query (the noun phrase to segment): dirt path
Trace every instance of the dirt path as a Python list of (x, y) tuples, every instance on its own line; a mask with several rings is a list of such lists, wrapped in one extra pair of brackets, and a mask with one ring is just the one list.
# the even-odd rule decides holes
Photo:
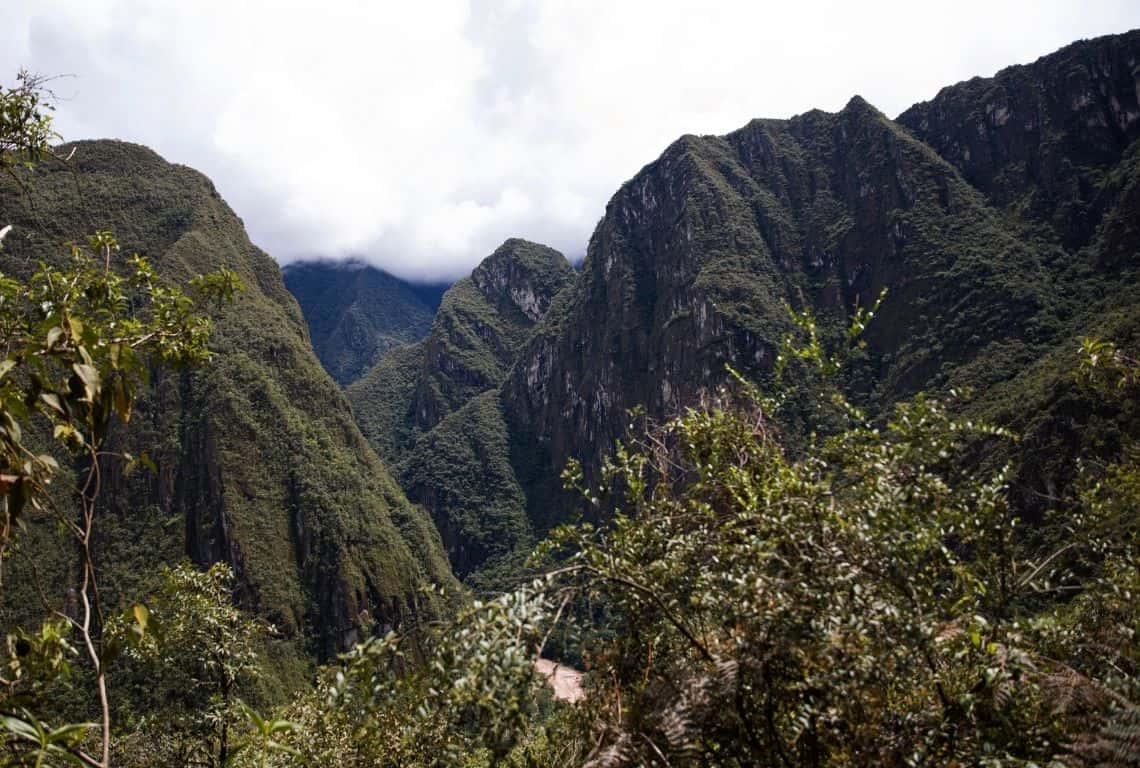
[(573, 703), (581, 700), (584, 696), (582, 685), (583, 673), (570, 667), (545, 659), (538, 659), (535, 663), (537, 671), (546, 678), (554, 691), (554, 695), (556, 699)]

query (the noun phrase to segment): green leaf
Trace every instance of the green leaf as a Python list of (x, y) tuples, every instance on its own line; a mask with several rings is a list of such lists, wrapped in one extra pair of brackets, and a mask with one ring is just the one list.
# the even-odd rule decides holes
[(60, 398), (55, 393), (45, 392), (40, 394), (40, 399), (53, 410), (61, 415), (66, 416), (66, 411)]
[(99, 372), (93, 365), (86, 363), (76, 363), (71, 367), (82, 383), (84, 390), (84, 400), (87, 402), (94, 402), (100, 390), (101, 385)]
[(145, 634), (148, 624), (150, 616), (150, 611), (145, 605), (138, 603), (132, 606), (132, 613), (140, 633)]
[(132, 409), (131, 399), (128, 392), (122, 377), (120, 376), (115, 380), (114, 389), (114, 401), (116, 411), (125, 424), (130, 421)]

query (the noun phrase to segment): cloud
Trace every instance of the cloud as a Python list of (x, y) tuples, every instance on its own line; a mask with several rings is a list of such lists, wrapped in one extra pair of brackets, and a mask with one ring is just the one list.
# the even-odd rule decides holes
[(22, 65), (44, 74), (75, 73), (62, 84), (57, 124), (67, 138), (114, 137), (137, 141), (209, 175), (246, 223), (253, 240), (283, 263), (297, 258), (359, 256), (404, 277), (432, 279), (462, 275), (506, 237), (519, 236), (546, 242), (574, 257), (580, 256), (610, 194), (682, 133), (725, 133), (758, 116), (787, 117), (814, 107), (835, 110), (857, 92), (892, 116), (949, 83), (1038, 57), (1074, 39), (1140, 27), (1140, 6), (1131, 0), (932, 4), (908, 2), (581, 0), (440, 0), (412, 3), (329, 0), (320, 4), (282, 1), (7, 0), (0, 36), (0, 77), (8, 78)]

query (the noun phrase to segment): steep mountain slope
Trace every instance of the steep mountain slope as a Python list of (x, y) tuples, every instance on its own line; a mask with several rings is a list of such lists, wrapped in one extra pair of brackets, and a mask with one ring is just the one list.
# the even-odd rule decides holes
[[(538, 332), (504, 386), (506, 412), (515, 438), (542, 451), (539, 474), (552, 474), (575, 454), (592, 466), (597, 454), (625, 431), (627, 409), (643, 404), (656, 417), (689, 403), (723, 379), (726, 362), (760, 378), (771, 366), (779, 340), (787, 328), (785, 303), (810, 306), (826, 318), (840, 316), (890, 289), (869, 335), (868, 364), (880, 400), (891, 400), (943, 381), (943, 372), (972, 360), (989, 345), (1018, 344), (1027, 350), (1047, 339), (1054, 312), (1055, 275), (1041, 265), (1061, 253), (1032, 247), (1007, 229), (982, 196), (933, 151), (857, 97), (837, 114), (813, 112), (785, 121), (756, 121), (726, 137), (684, 137), (618, 191), (590, 244), (577, 297), (564, 316)], [(557, 508), (545, 494), (531, 495), (532, 518)], [(988, 370), (994, 380), (1010, 374), (1010, 370)]]
[[(616, 192), (591, 240), (581, 274), (557, 297), (524, 346), (492, 403), (488, 395), (445, 420), (419, 442), (401, 473), (416, 498), (444, 500), (467, 520), (501, 519), (504, 499), (526, 498), (526, 518), (537, 534), (563, 519), (572, 500), (561, 491), (558, 474), (569, 458), (581, 459), (589, 473), (628, 427), (628, 409), (642, 405), (655, 418), (675, 412), (725, 380), (726, 363), (764, 382), (789, 321), (784, 303), (815, 310), (826, 329), (839, 327), (853, 309), (889, 290), (853, 374), (860, 400), (873, 411), (920, 390), (967, 386), (977, 393), (971, 409), (1028, 433), (1024, 448), (1046, 446), (1053, 464), (1026, 462), (1018, 481), (1021, 501), (1028, 510), (1065, 484), (1074, 453), (1098, 447), (1074, 445), (1067, 424), (1114, 418), (1074, 390), (1071, 371), (1077, 339), (1084, 334), (1140, 339), (1136, 275), (1140, 202), (1140, 149), (1137, 145), (1140, 37), (1136, 32), (1074, 45), (1034, 64), (944, 90), (935, 100), (890, 120), (857, 96), (836, 115), (815, 111), (787, 120), (756, 120), (728, 136), (684, 136)], [(511, 466), (482, 474), (486, 446), (507, 443)], [(485, 476), (506, 491), (492, 501), (478, 481)], [(475, 556), (464, 560), (463, 572), (480, 567)], [(1112, 444), (1111, 431), (1090, 431)], [(361, 392), (355, 401), (359, 413), (368, 397)]]
[(413, 343), (425, 337), (430, 329), (444, 286), (413, 286), (381, 270), (359, 262), (304, 261), (290, 264), (282, 269), (285, 285), (298, 301), (308, 326), (313, 346), (322, 364), (338, 383), (345, 387), (372, 368), (380, 358), (394, 346)]
[(461, 578), (468, 578), (484, 568), (514, 570), (512, 555), (521, 550), (529, 551), (536, 542), (535, 529), (526, 512), (526, 494), (511, 462), (510, 439), (498, 392), (493, 389), (479, 395), (448, 415), (431, 430), (422, 435), (408, 451), (401, 465), (400, 481), (409, 498), (425, 506), (439, 530), (454, 572)]
[[(444, 610), (419, 592), (424, 585), (452, 583), (438, 535), (423, 512), (409, 503), (357, 430), (345, 398), (312, 353), (302, 315), (273, 261), (249, 242), (239, 221), (206, 178), (191, 169), (167, 163), (146, 147), (103, 141), (74, 143), (74, 159), (68, 164), (44, 163), (27, 181), (28, 195), (8, 183), (0, 187), (0, 210), (16, 225), (4, 248), (4, 271), (20, 272), (39, 259), (60, 259), (63, 244), (96, 229), (113, 229), (126, 252), (146, 253), (163, 275), (178, 282), (223, 264), (237, 272), (249, 288), (234, 305), (214, 312), (213, 361), (207, 369), (160, 376), (124, 436), (125, 446), (151, 455), (157, 471), (107, 477), (107, 508), (99, 550), (104, 576), (102, 591), (111, 600), (130, 594), (162, 563), (187, 556), (202, 564), (224, 559), (237, 570), (244, 601), (273, 622), (281, 632), (324, 658), (351, 643), (368, 617), (383, 625), (411, 624)], [(4, 592), (6, 619), (37, 604), (10, 590)], [(12, 582), (30, 586), (34, 580), (25, 574)], [(51, 599), (63, 600), (66, 594), (49, 592)]]
[[(1140, 341), (1140, 307), (1136, 271), (1140, 262), (1140, 36), (1140, 31), (1075, 43), (1030, 65), (1009, 67), (991, 78), (978, 78), (943, 89), (932, 101), (919, 104), (901, 114), (897, 120), (947, 159), (999, 209), (1010, 227), (1065, 251), (1062, 290), (1053, 302), (1077, 299), (1073, 319), (1054, 335), (1061, 342), (1026, 364), (1016, 375), (982, 394), (975, 406), (980, 415), (1012, 426), (1023, 435), (1020, 469), (1015, 488), (1023, 508), (1031, 513), (1042, 510), (1060, 496), (1073, 476), (1075, 456), (1112, 456), (1122, 434), (1137, 427), (1098, 399), (1072, 386), (1072, 361), (1077, 339), (1084, 336), (1117, 339), (1133, 350)], [(981, 363), (1001, 362), (1009, 350), (999, 350)], [(953, 378), (968, 382), (973, 371), (959, 370)]]
[(511, 465), (507, 432), (496, 390), (536, 325), (549, 310), (562, 288), (573, 279), (573, 270), (561, 254), (545, 246), (511, 238), (480, 263), (470, 277), (459, 281), (446, 292), (429, 337), (419, 344), (391, 351), (369, 374), (346, 390), (364, 434), (381, 454), (399, 465), (401, 482), (409, 497), (425, 506), (440, 531), (453, 568), (464, 576), (489, 559), (501, 558), (534, 539), (525, 511), (525, 497)]
[(475, 268), (471, 276), (455, 283), (445, 292), (428, 337), (420, 345), (393, 353), (346, 391), (365, 435), (383, 457), (396, 461), (418, 434), (429, 429), (477, 395), (500, 385), (535, 323), (545, 314), (553, 298), (574, 274), (563, 255), (548, 247), (519, 239), (509, 239)]

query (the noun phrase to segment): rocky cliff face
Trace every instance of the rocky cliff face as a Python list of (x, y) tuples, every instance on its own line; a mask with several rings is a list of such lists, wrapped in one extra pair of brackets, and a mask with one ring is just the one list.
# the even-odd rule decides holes
[(426, 336), (445, 286), (413, 286), (381, 270), (359, 262), (304, 261), (287, 265), (282, 271), (286, 286), (298, 301), (309, 329), (312, 344), (322, 364), (339, 384), (347, 386), (367, 372), (394, 346), (415, 343)]
[[(0, 209), (16, 227), (5, 245), (5, 271), (16, 271), (38, 259), (60, 258), (63, 243), (101, 228), (115, 231), (125, 252), (146, 253), (164, 276), (179, 281), (223, 265), (235, 270), (250, 289), (234, 304), (215, 313), (211, 345), (217, 356), (206, 369), (163, 376), (145, 397), (123, 440), (134, 452), (148, 451), (158, 471), (109, 478), (101, 552), (107, 597), (129, 597), (140, 580), (174, 558), (189, 557), (203, 565), (223, 559), (237, 570), (245, 603), (275, 623), (285, 636), (325, 658), (356, 640), (366, 616), (383, 626), (406, 625), (437, 615), (443, 607), (426, 600), (419, 590), (426, 584), (452, 581), (437, 533), (423, 512), (410, 504), (360, 434), (343, 394), (321, 367), (308, 343), (304, 321), (274, 262), (248, 241), (240, 222), (205, 177), (185, 167), (170, 165), (145, 147), (104, 141), (78, 143), (70, 166), (43, 163), (27, 181), (28, 195), (6, 184), (0, 190)], [(55, 560), (66, 569), (65, 552)]]
[(1118, 164), (1127, 148), (1140, 136), (1140, 34), (1139, 30), (1126, 34), (1075, 43), (1032, 64), (1007, 68), (991, 78), (978, 78), (943, 89), (933, 100), (916, 105), (898, 116), (898, 121), (962, 172), (965, 179), (983, 192), (994, 205), (1050, 227), (1067, 249), (1075, 250), (1089, 243), (1114, 197), (1105, 193), (1105, 172)]
[[(580, 458), (589, 474), (627, 429), (629, 408), (642, 407), (653, 417), (667, 416), (726, 380), (726, 363), (764, 384), (789, 323), (786, 305), (813, 309), (826, 333), (837, 333), (856, 306), (871, 304), (885, 287), (888, 294), (870, 330), (854, 383), (860, 401), (873, 413), (921, 390), (971, 389), (977, 394), (968, 411), (1012, 426), (1026, 435), (1025, 454), (1051, 457), (1048, 462), (1023, 462), (1016, 492), (1028, 512), (1064, 488), (1074, 455), (1097, 447), (1075, 445), (1072, 425), (1094, 417), (1110, 424), (1113, 417), (1073, 393), (1071, 370), (1076, 340), (1083, 335), (1140, 338), (1136, 270), (1140, 263), (1140, 150), (1137, 106), (1138, 32), (1073, 45), (1035, 63), (951, 87), (892, 121), (858, 96), (836, 114), (814, 111), (786, 120), (756, 120), (726, 136), (684, 136), (618, 190), (593, 235), (581, 272), (552, 302), (525, 341), (492, 401), (480, 399), (478, 415), (462, 409), (441, 420), (430, 408), (413, 417), (430, 427), (401, 473), (416, 497), (430, 501), (453, 556), (481, 520), (514, 519), (521, 488), (531, 536), (563, 520), (573, 500), (561, 491), (558, 475), (569, 458)], [(509, 446), (509, 466), (484, 460), (490, 443)], [(478, 569), (488, 550), (475, 546), (464, 555), (463, 573)], [(481, 483), (489, 477), (507, 500), (508, 512)], [(433, 371), (449, 371), (443, 357), (425, 362)], [(500, 273), (490, 270), (479, 284), (501, 284)], [(464, 425), (483, 424), (478, 435)], [(1110, 436), (1111, 428), (1086, 433)]]
[(554, 297), (572, 277), (573, 273), (564, 256), (551, 248), (516, 238), (507, 240), (472, 271), (471, 280), (486, 299), (503, 317), (515, 319), (520, 314), (532, 323), (541, 320), (548, 310)]

